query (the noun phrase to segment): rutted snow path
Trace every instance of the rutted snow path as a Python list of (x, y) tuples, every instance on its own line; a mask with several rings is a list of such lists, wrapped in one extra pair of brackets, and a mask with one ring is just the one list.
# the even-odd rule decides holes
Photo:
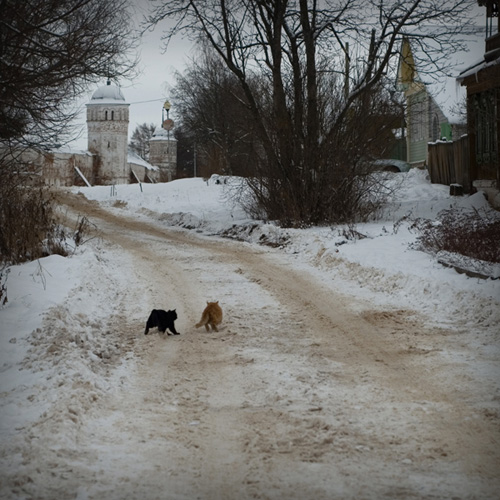
[[(471, 355), (469, 346), (461, 344), (458, 331), (435, 330), (413, 312), (396, 308), (384, 310), (345, 297), (318, 281), (313, 274), (289, 269), (286, 262), (294, 257), (256, 246), (204, 237), (184, 231), (169, 231), (110, 214), (95, 205), (78, 199), (67, 200), (76, 212), (85, 212), (100, 228), (103, 248), (113, 244), (127, 272), (117, 276), (89, 276), (88, 283), (102, 299), (117, 305), (115, 318), (95, 318), (107, 339), (102, 348), (103, 369), (109, 369), (109, 389), (91, 390), (74, 379), (61, 384), (67, 391), (32, 428), (17, 452), (23, 454), (23, 472), (6, 474), (0, 492), (13, 498), (144, 499), (261, 499), (497, 498), (500, 487), (499, 418), (487, 410), (495, 388), (495, 380), (475, 376), (447, 353)], [(177, 309), (179, 336), (143, 335), (145, 321), (151, 308)], [(194, 329), (206, 300), (219, 300), (225, 314), (219, 334)], [(68, 315), (75, 314), (75, 335), (82, 331), (75, 312), (86, 305), (68, 302), (47, 317), (44, 328), (58, 328)], [(113, 375), (113, 366), (125, 359), (128, 375)], [(63, 356), (68, 331), (56, 341)]]

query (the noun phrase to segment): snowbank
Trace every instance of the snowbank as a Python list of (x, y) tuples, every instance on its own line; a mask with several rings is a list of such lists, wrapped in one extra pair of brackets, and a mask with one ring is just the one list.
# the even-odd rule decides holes
[(7, 437), (25, 430), (36, 421), (51, 428), (54, 433), (62, 432), (75, 439), (82, 416), (91, 409), (92, 402), (121, 386), (126, 379), (127, 367), (132, 361), (126, 357), (130, 342), (113, 324), (116, 318), (117, 298), (113, 291), (126, 286), (123, 270), (132, 265), (102, 249), (87, 246), (70, 257), (53, 256), (10, 268), (7, 283), (8, 302), (0, 311), (0, 389), (1, 399), (0, 438), (6, 447)]

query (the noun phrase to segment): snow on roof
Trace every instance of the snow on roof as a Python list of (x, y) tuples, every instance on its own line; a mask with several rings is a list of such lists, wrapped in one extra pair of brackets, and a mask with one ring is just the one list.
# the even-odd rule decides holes
[(152, 165), (148, 162), (132, 151), (128, 151), (128, 155), (127, 162), (133, 164), (139, 165), (148, 169), (152, 170), (156, 170), (159, 168), (157, 167)]
[(94, 93), (89, 104), (125, 104), (125, 98), (122, 93), (119, 87), (111, 84), (111, 83), (108, 79), (107, 85), (99, 87)]
[(466, 77), (477, 74), (480, 71), (489, 67), (500, 64), (500, 57), (499, 57), (491, 61), (486, 61), (484, 58), (480, 60), (473, 65), (467, 68), (461, 72), (457, 78), (457, 82), (462, 82)]
[(84, 150), (80, 148), (76, 148), (72, 147), (69, 145), (62, 145), (64, 146), (56, 147), (50, 151), (55, 154), (85, 155), (92, 156), (93, 156), (93, 154), (87, 150)]
[(157, 126), (150, 140), (151, 141), (168, 140), (172, 141), (176, 141), (176, 140), (173, 135), (173, 133), (166, 130), (162, 127), (161, 126)]

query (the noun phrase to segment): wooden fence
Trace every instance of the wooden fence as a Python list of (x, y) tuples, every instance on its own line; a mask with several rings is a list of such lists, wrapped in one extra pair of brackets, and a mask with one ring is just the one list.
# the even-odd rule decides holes
[(465, 193), (470, 192), (469, 159), (469, 145), (467, 136), (462, 136), (459, 140), (451, 142), (441, 142), (433, 143), (428, 145), (428, 169), (432, 183), (436, 183), (448, 185), (455, 184), (460, 184), (463, 188)]

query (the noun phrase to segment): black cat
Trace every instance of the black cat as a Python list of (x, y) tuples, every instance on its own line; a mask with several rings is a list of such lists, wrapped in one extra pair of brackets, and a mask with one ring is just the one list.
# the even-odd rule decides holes
[[(157, 327), (160, 332), (165, 333), (167, 328), (175, 335), (179, 335), (174, 326), (174, 322), (177, 318), (177, 314), (175, 310), (171, 310), (167, 311), (153, 309), (147, 321), (145, 332), (147, 336), (149, 329)], [(166, 335), (171, 335), (168, 331)]]

